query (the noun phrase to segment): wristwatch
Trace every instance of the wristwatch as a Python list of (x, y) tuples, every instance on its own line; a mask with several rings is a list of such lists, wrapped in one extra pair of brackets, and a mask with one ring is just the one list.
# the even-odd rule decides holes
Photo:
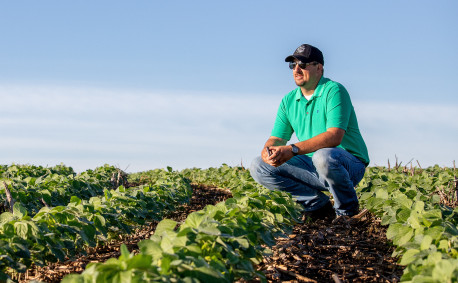
[(299, 154), (299, 149), (295, 144), (291, 144), (292, 150), (293, 155), (295, 156)]

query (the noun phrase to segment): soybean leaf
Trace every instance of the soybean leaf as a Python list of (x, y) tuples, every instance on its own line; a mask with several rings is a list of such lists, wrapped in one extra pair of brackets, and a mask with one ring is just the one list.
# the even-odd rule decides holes
[(165, 232), (169, 232), (174, 230), (177, 224), (177, 222), (173, 220), (169, 219), (165, 219), (158, 223), (158, 224), (155, 231), (155, 235), (160, 236)]
[(21, 219), (25, 216), (27, 215), (27, 210), (20, 202), (16, 202), (13, 206), (13, 215)]
[(416, 257), (415, 257), (420, 251), (416, 249), (410, 249), (406, 251), (402, 257), (401, 261), (400, 262), (401, 265), (405, 265), (409, 264), (415, 260), (416, 260)]

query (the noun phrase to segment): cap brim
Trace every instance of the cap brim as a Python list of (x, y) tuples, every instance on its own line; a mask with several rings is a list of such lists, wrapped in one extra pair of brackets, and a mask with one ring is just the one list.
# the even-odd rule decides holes
[(308, 63), (311, 62), (310, 59), (307, 58), (303, 56), (299, 55), (291, 55), (285, 58), (285, 62), (292, 62), (296, 59), (304, 63)]

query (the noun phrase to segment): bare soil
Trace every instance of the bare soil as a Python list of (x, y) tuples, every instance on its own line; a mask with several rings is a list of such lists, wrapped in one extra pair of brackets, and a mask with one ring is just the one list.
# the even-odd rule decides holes
[[(258, 269), (264, 272), (269, 282), (398, 282), (404, 268), (396, 263), (397, 259), (392, 258), (393, 247), (387, 242), (385, 234), (386, 229), (380, 225), (378, 220), (367, 213), (363, 218), (355, 222), (337, 221), (333, 224), (329, 221), (319, 220), (312, 222), (306, 220), (302, 223), (295, 226), (292, 234), (277, 241), (277, 245), (272, 248), (273, 255), (265, 259)], [(27, 282), (33, 280), (45, 282), (60, 282), (65, 275), (72, 273), (81, 273), (89, 262), (102, 262), (114, 257), (120, 257), (120, 244), (126, 244), (130, 251), (136, 251), (138, 241), (149, 238), (153, 233), (157, 224), (156, 222), (139, 229), (132, 234), (121, 237), (103, 246), (89, 249), (86, 256), (82, 256), (75, 260), (69, 260), (44, 267), (36, 267), (29, 270), (19, 282)], [(193, 195), (190, 204), (180, 206), (177, 210), (169, 214), (167, 218), (180, 222), (185, 220), (189, 213), (203, 209), (206, 205), (217, 203), (231, 197), (230, 191), (221, 189), (197, 186), (193, 188)]]

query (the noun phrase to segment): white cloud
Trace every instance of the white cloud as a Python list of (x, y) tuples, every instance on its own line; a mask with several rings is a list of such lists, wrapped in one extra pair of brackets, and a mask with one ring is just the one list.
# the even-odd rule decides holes
[[(3, 153), (0, 157), (0, 164), (21, 163), (48, 165), (63, 163), (80, 171), (109, 163), (132, 171), (137, 171), (171, 166), (177, 169), (218, 166), (223, 163), (248, 166), (252, 158), (258, 155), (262, 146), (269, 135), (281, 97), (257, 94), (212, 93), (116, 90), (78, 87), (22, 86), (0, 85), (0, 97), (3, 107), (0, 113), (0, 147)], [(400, 104), (395, 101), (384, 102), (354, 101), (361, 130), (369, 148), (372, 164), (385, 165), (388, 158), (393, 161), (395, 154), (404, 163), (417, 158), (423, 167), (437, 163), (450, 166), (457, 157), (454, 142), (458, 137), (458, 126), (456, 122), (457, 105)]]
[[(0, 98), (8, 108), (0, 116), (0, 131), (4, 133), (0, 143), (0, 147), (9, 149), (3, 157), (2, 163), (38, 163), (63, 162), (81, 171), (94, 165), (113, 162), (124, 166), (130, 165), (131, 170), (144, 170), (171, 165), (178, 168), (219, 166), (223, 163), (238, 164), (243, 160), (245, 164), (257, 154), (269, 131), (274, 118), (278, 99), (269, 99), (252, 96), (243, 96), (226, 93), (195, 93), (149, 92), (58, 87), (32, 87), (0, 86)], [(259, 135), (262, 139), (256, 140)]]
[(458, 105), (445, 105), (429, 103), (399, 103), (393, 100), (386, 102), (372, 101), (354, 102), (361, 130), (366, 140), (373, 164), (386, 165), (388, 160), (394, 161), (396, 157), (405, 164), (413, 159), (415, 165), (417, 159), (422, 166), (431, 166), (437, 164), (444, 166), (452, 166), (454, 160), (458, 158), (455, 142), (458, 138), (458, 125), (457, 121)]

